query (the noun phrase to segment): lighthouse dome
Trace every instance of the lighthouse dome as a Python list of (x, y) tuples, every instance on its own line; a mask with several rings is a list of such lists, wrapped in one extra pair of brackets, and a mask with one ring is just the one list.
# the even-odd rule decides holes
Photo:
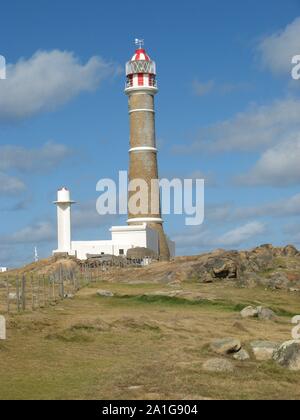
[(127, 62), (126, 67), (126, 92), (129, 93), (132, 89), (136, 90), (146, 88), (151, 90), (155, 93), (157, 92), (156, 71), (156, 66), (155, 61), (151, 60), (145, 49), (142, 47), (143, 41), (139, 40), (135, 42), (140, 44), (139, 47), (135, 52), (130, 61)]
[(143, 48), (138, 48), (140, 49), (137, 49), (131, 60), (132, 61), (151, 61), (151, 60), (149, 56)]

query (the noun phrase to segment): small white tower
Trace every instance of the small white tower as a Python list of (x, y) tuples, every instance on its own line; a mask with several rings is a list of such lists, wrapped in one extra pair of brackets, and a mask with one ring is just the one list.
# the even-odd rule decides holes
[(57, 201), (53, 203), (57, 205), (57, 217), (58, 239), (58, 249), (53, 253), (65, 253), (72, 254), (71, 233), (71, 207), (75, 202), (71, 200), (70, 195), (70, 191), (64, 187), (58, 191), (57, 197)]

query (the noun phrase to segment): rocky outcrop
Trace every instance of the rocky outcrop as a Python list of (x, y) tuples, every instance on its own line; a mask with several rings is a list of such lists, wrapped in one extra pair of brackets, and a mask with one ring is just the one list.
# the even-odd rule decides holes
[(271, 309), (264, 307), (260, 306), (255, 308), (251, 306), (248, 306), (241, 311), (240, 314), (242, 318), (257, 318), (261, 320), (271, 320), (275, 321), (277, 318), (276, 314)]
[(292, 371), (300, 371), (300, 341), (293, 340), (284, 343), (274, 352), (273, 357), (274, 361), (279, 365)]
[(258, 312), (257, 308), (251, 307), (253, 306), (249, 306), (245, 308), (240, 312), (241, 317), (244, 318), (257, 318), (258, 316)]
[(226, 355), (234, 353), (240, 351), (242, 346), (240, 341), (238, 339), (230, 338), (226, 338), (222, 339), (213, 341), (210, 345), (211, 350), (216, 353), (222, 355)]
[(291, 245), (284, 247), (274, 247), (271, 245), (263, 245), (249, 251), (232, 251), (218, 250), (208, 254), (201, 255), (197, 257), (178, 258), (174, 262), (173, 281), (177, 278), (184, 280), (190, 279), (204, 283), (227, 280), (236, 281), (239, 285), (249, 287), (261, 286), (273, 289), (300, 290), (300, 254), (298, 250)]
[(97, 293), (98, 296), (103, 297), (114, 297), (114, 293), (110, 291), (106, 290), (98, 290)]
[(241, 349), (241, 350), (234, 354), (233, 357), (235, 360), (242, 361), (246, 361), (250, 359), (250, 355), (249, 354), (245, 349)]
[(272, 359), (273, 355), (276, 350), (279, 346), (278, 343), (276, 343), (265, 341), (255, 341), (250, 344), (251, 347), (256, 360), (261, 361), (273, 360)]
[(204, 363), (203, 366), (203, 370), (204, 370), (208, 372), (221, 373), (231, 373), (234, 371), (234, 367), (232, 363), (228, 360), (224, 359), (210, 359)]

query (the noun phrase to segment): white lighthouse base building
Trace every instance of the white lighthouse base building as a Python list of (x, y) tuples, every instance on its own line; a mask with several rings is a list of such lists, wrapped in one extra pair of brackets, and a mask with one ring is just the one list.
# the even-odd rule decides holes
[[(146, 222), (137, 225), (123, 226), (114, 226), (110, 229), (111, 235), (111, 240), (87, 241), (71, 241), (71, 207), (75, 202), (70, 200), (70, 191), (63, 187), (58, 193), (58, 197), (55, 203), (57, 206), (58, 244), (58, 249), (52, 252), (55, 254), (67, 254), (75, 257), (81, 260), (85, 260), (90, 256), (107, 255), (122, 256), (126, 257), (128, 250), (135, 248), (147, 248), (159, 256), (159, 236), (157, 231), (149, 227)], [(171, 256), (175, 257), (175, 243), (169, 240), (168, 241)]]

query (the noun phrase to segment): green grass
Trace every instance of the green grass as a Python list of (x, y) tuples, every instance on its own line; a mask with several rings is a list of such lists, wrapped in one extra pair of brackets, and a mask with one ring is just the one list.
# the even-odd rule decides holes
[[(119, 302), (127, 303), (156, 305), (169, 306), (186, 306), (206, 308), (209, 309), (230, 312), (240, 312), (247, 306), (257, 306), (257, 303), (253, 302), (234, 303), (229, 301), (201, 299), (197, 300), (193, 300), (180, 297), (172, 296), (154, 295), (144, 294), (142, 295), (116, 295), (110, 298), (104, 297), (98, 297), (99, 299), (106, 300), (110, 299), (111, 303), (121, 301)], [(275, 314), (281, 317), (287, 317), (291, 318), (297, 314), (278, 307), (271, 307)]]
[[(160, 284), (132, 285), (121, 283), (103, 283), (99, 282), (79, 291), (75, 298), (61, 301), (54, 307), (47, 307), (32, 313), (8, 315), (8, 340), (0, 345), (0, 399), (122, 399), (200, 399), (204, 397), (215, 399), (300, 399), (300, 374), (291, 372), (277, 366), (274, 362), (260, 363), (253, 360), (241, 363), (231, 359), (236, 369), (232, 374), (211, 374), (202, 369), (203, 363), (212, 357), (216, 357), (209, 348), (210, 341), (228, 336), (240, 339), (246, 349), (252, 341), (263, 339), (280, 343), (291, 338), (291, 324), (285, 318), (277, 322), (265, 322), (251, 319), (241, 320), (237, 312), (249, 304), (275, 308), (276, 313), (287, 316), (299, 306), (298, 296), (281, 291), (267, 291), (260, 288), (252, 289), (240, 289), (233, 285), (220, 283), (207, 285), (191, 284), (182, 284), (180, 290), (189, 294), (182, 296), (155, 295), (154, 292), (170, 292), (175, 289)], [(99, 287), (114, 291), (115, 296), (110, 298), (97, 296)], [(136, 390), (129, 389), (137, 385), (142, 387)], [(244, 328), (236, 328), (237, 321)]]

